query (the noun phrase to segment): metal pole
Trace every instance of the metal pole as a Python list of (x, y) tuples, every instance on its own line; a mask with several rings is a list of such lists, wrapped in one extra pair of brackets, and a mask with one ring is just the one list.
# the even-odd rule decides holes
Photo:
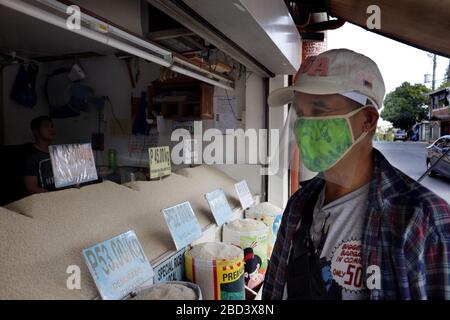
[[(436, 91), (435, 90), (436, 76), (436, 54), (433, 54), (433, 58), (432, 56), (433, 61), (433, 65), (432, 82), (432, 92)], [(430, 104), (429, 111), (429, 140), (430, 144), (432, 140), (432, 123), (431, 119), (432, 115), (433, 99), (432, 99)]]

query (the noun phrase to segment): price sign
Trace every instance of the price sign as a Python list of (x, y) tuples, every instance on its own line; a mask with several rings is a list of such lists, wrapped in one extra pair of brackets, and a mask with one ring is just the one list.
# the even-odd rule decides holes
[(170, 150), (168, 146), (164, 146), (162, 147), (157, 147), (149, 148), (149, 159), (150, 179), (155, 179), (170, 175), (171, 173), (171, 163)]
[(235, 189), (238, 195), (241, 205), (243, 209), (246, 209), (250, 207), (254, 204), (254, 200), (246, 181), (244, 180), (235, 184)]
[(117, 300), (123, 298), (140, 287), (140, 286), (154, 277), (154, 272), (140, 244), (134, 231), (129, 231), (118, 236), (85, 249), (82, 252), (90, 272), (103, 300)]
[(230, 219), (232, 215), (232, 211), (226, 198), (225, 192), (221, 189), (219, 189), (205, 194), (205, 197), (210, 207), (217, 225), (220, 226), (222, 225)]
[(49, 150), (55, 185), (56, 188), (61, 188), (97, 180), (98, 179), (94, 156), (93, 154), (92, 147), (90, 143), (84, 144), (77, 144), (55, 145), (49, 146)]
[(202, 235), (201, 227), (197, 219), (189, 202), (185, 202), (178, 205), (168, 208), (162, 209), (162, 212), (170, 231), (171, 235), (173, 239), (177, 250), (179, 250), (189, 245), (194, 241), (199, 239)]

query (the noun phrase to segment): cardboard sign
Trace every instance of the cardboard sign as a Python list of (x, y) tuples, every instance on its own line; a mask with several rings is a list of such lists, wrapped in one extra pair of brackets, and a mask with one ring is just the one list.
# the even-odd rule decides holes
[(205, 197), (210, 207), (217, 225), (220, 226), (229, 220), (232, 216), (232, 211), (230, 207), (224, 192), (221, 188), (217, 190), (213, 191), (205, 194)]
[(184, 255), (185, 249), (182, 249), (159, 265), (155, 269), (155, 277), (154, 281), (156, 285), (156, 283), (160, 283), (172, 281), (182, 281), (184, 276)]
[(189, 202), (185, 202), (178, 205), (168, 208), (161, 210), (163, 214), (170, 231), (172, 238), (174, 241), (177, 251), (189, 245), (194, 241), (199, 239), (202, 235), (201, 227), (197, 219)]
[(171, 158), (170, 149), (167, 145), (162, 147), (157, 147), (149, 148), (149, 161), (150, 175), (150, 179), (155, 179), (170, 175), (171, 173)]
[(154, 277), (154, 272), (140, 244), (134, 231), (129, 231), (120, 235), (83, 250), (82, 252), (90, 272), (93, 278), (103, 300), (115, 300), (122, 299), (145, 283)]
[(250, 207), (254, 204), (254, 200), (246, 181), (244, 180), (235, 184), (235, 189), (238, 195), (241, 205), (243, 209), (246, 209)]
[(93, 154), (92, 147), (90, 143), (84, 144), (75, 144), (57, 145), (49, 146), (50, 157), (56, 188), (61, 188), (97, 180), (98, 179), (94, 156)]

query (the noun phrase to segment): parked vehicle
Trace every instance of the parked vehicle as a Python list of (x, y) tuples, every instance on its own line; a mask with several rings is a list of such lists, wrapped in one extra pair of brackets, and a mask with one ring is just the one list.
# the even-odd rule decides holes
[(405, 141), (406, 141), (407, 137), (407, 134), (405, 130), (396, 130), (398, 131), (394, 132), (394, 141), (400, 140)]
[(428, 169), (433, 165), (441, 158), (442, 158), (433, 168), (433, 169), (428, 172), (429, 176), (434, 176), (437, 174), (439, 174), (450, 178), (450, 135), (447, 135), (440, 138), (427, 148), (427, 159), (426, 161)]

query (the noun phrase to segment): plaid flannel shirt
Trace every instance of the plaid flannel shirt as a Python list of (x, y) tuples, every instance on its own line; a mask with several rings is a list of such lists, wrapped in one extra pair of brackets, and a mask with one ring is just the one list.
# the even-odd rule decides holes
[[(392, 166), (377, 149), (373, 150), (374, 164), (373, 178), (370, 184), (369, 194), (362, 241), (362, 262), (365, 282), (370, 274), (366, 273), (368, 266), (379, 266), (381, 287), (370, 290), (370, 300), (391, 299), (450, 299), (450, 207), (448, 203)], [(315, 178), (290, 198), (283, 216), (276, 242), (266, 275), (263, 293), (263, 300), (277, 300), (282, 299), (287, 276), (287, 266), (291, 243), (297, 226), (301, 219), (302, 210), (314, 191), (323, 188), (325, 181), (320, 178)]]

